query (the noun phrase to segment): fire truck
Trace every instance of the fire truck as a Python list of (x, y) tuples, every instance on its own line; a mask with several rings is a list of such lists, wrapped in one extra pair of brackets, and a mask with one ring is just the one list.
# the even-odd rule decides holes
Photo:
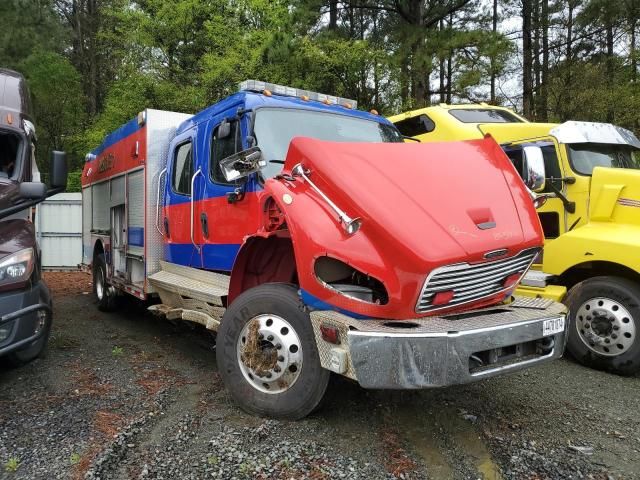
[(352, 100), (249, 79), (241, 84), (238, 92), (194, 115), (148, 109), (105, 138), (104, 142), (87, 156), (83, 174), (83, 263), (92, 273), (97, 306), (106, 311), (117, 307), (119, 295), (130, 294), (140, 299), (158, 299), (148, 308), (169, 318), (196, 322), (216, 332), (216, 357), (223, 381), (237, 403), (252, 414), (291, 419), (300, 419), (317, 408), (326, 390), (331, 372), (353, 379), (366, 389), (414, 389), (446, 386), (475, 381), (550, 361), (562, 355), (566, 339), (565, 307), (551, 300), (514, 297), (513, 291), (541, 249), (544, 236), (527, 187), (497, 143), (490, 138), (458, 143), (409, 144), (389, 121), (373, 112), (359, 111)]

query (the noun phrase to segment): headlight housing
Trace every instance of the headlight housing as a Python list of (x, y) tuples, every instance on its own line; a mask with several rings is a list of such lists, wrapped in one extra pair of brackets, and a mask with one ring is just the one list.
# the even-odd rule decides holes
[(17, 287), (27, 283), (34, 269), (34, 252), (33, 248), (29, 248), (17, 252), (0, 260), (0, 290), (10, 287)]

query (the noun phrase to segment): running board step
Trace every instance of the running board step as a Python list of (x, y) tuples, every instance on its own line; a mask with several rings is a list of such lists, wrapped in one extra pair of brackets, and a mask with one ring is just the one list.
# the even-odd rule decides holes
[(210, 307), (203, 311), (184, 308), (176, 308), (163, 304), (156, 304), (148, 307), (149, 311), (155, 314), (165, 316), (169, 320), (184, 320), (200, 324), (213, 331), (217, 331), (220, 324), (220, 320), (225, 309), (222, 307)]
[(164, 297), (173, 297), (178, 296), (201, 301), (213, 305), (222, 306), (222, 297), (227, 296), (229, 288), (229, 276), (174, 264), (167, 262), (161, 261), (161, 270), (150, 276), (149, 281), (158, 291), (164, 303), (176, 307), (182, 307), (174, 301), (166, 301)]
[(539, 287), (543, 288), (547, 286), (554, 277), (554, 275), (545, 273), (537, 270), (529, 270), (522, 279), (521, 284), (524, 286)]

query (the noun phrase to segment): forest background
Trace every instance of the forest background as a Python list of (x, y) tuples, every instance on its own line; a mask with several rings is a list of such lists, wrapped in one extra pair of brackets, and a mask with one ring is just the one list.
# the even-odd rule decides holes
[(147, 107), (193, 113), (236, 91), (239, 81), (251, 78), (357, 99), (360, 109), (374, 108), (386, 116), (430, 104), (484, 102), (507, 106), (536, 121), (590, 120), (616, 123), (640, 133), (640, 83), (638, 77), (638, 29), (640, 25), (640, 0), (293, 0), (1, 0), (0, 5), (0, 66), (20, 71), (27, 77), (33, 99), (38, 135), (38, 163), (46, 173), (49, 152), (53, 149), (68, 151), (72, 170), (70, 190), (79, 189), (79, 175), (85, 154), (99, 144), (106, 135)]

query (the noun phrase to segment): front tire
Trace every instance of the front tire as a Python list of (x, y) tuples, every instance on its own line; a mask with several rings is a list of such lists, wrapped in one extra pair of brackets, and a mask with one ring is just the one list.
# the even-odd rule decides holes
[(116, 310), (117, 294), (112, 286), (107, 283), (107, 268), (104, 254), (98, 254), (95, 258), (93, 266), (93, 292), (98, 305), (98, 309), (105, 312), (110, 312)]
[(570, 330), (567, 348), (576, 360), (589, 367), (623, 375), (632, 375), (640, 370), (640, 285), (629, 280), (611, 276), (603, 276), (589, 279), (578, 284), (571, 289), (566, 302), (570, 312)]
[(302, 310), (295, 286), (286, 284), (266, 284), (251, 289), (240, 295), (225, 312), (217, 336), (217, 363), (225, 385), (238, 405), (248, 413), (282, 419), (297, 420), (310, 414), (320, 403), (327, 388), (330, 372), (321, 367), (313, 330), (308, 313)]

